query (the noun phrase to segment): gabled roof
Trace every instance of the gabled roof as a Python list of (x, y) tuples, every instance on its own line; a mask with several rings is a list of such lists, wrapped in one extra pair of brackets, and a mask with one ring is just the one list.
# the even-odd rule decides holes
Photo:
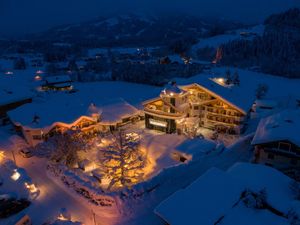
[(180, 94), (184, 92), (185, 91), (181, 89), (175, 84), (177, 83), (168, 83), (165, 87), (162, 92), (164, 94)]
[[(205, 88), (224, 100), (225, 100), (233, 106), (246, 114), (250, 110), (255, 100), (255, 90), (257, 87), (257, 85), (253, 85), (245, 75), (243, 71), (238, 70), (240, 77), (241, 81), (239, 86), (235, 85), (223, 86), (214, 81), (213, 77), (214, 78), (221, 76), (220, 73), (224, 73), (224, 71), (218, 72), (218, 71), (214, 74), (200, 74), (196, 76), (185, 79), (180, 78), (176, 79), (177, 83), (183, 86), (188, 86), (192, 84), (196, 84), (200, 87)], [(256, 77), (251, 80), (255, 79), (260, 79)]]
[(77, 120), (82, 116), (90, 117), (91, 115), (96, 113), (100, 114), (101, 110), (97, 107), (93, 107), (93, 111), (91, 111), (91, 105), (94, 104), (98, 107), (102, 101), (101, 101), (96, 98), (85, 98), (84, 96), (76, 95), (78, 96), (63, 94), (65, 93), (58, 93), (58, 94), (50, 98), (43, 102), (35, 102), (28, 104), (26, 104), (13, 110), (8, 112), (10, 119), (16, 124), (33, 129), (38, 129), (45, 128), (51, 126), (57, 122), (59, 122), (67, 124), (71, 124)]
[(257, 193), (262, 190), (266, 191), (268, 198), (268, 203), (282, 212), (288, 212), (291, 206), (294, 201), (294, 197), (288, 190), (292, 179), (275, 169), (261, 164), (243, 163), (236, 163), (225, 172), (219, 169), (215, 168), (210, 169), (187, 187), (176, 192), (168, 198), (160, 203), (155, 209), (155, 213), (169, 224), (174, 225), (202, 225), (225, 224), (235, 225), (252, 224), (289, 224), (287, 223), (280, 223), (281, 218), (276, 216), (279, 220), (262, 220), (262, 214), (269, 213), (262, 210), (258, 213), (256, 209), (246, 207), (240, 199), (242, 193), (246, 190), (250, 190)]
[(258, 126), (254, 137), (252, 141), (252, 145), (254, 145), (273, 142), (286, 140), (291, 142), (300, 147), (300, 110), (285, 110), (285, 111), (278, 113), (262, 119), (261, 120)]
[(231, 89), (222, 86), (215, 83), (211, 81), (212, 82), (210, 85), (201, 83), (194, 83), (187, 85), (183, 85), (179, 87), (184, 88), (185, 88), (193, 86), (197, 86), (205, 91), (214, 97), (215, 97), (226, 103), (237, 110), (246, 115), (247, 113), (250, 109), (254, 101), (254, 99), (248, 102), (245, 100), (246, 101), (236, 101), (234, 100), (235, 94), (233, 91), (230, 91)]
[(120, 98), (116, 98), (118, 99), (113, 99), (109, 101), (105, 102), (98, 107), (101, 111), (101, 123), (115, 123), (120, 121), (124, 118), (135, 115), (139, 114), (139, 110), (124, 100)]

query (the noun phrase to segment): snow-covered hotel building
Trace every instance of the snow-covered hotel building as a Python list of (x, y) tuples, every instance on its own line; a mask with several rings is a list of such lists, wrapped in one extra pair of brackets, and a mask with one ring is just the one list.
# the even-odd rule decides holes
[[(243, 100), (234, 102), (229, 99), (236, 99), (235, 93), (213, 82), (209, 82), (206, 86), (196, 83), (183, 86), (178, 86), (174, 83), (168, 84), (162, 91), (159, 97), (143, 102), (145, 117), (145, 124), (146, 128), (153, 129), (169, 133), (183, 133), (188, 132), (198, 127), (203, 127), (218, 130), (222, 130), (225, 132), (237, 134), (241, 132), (248, 113), (251, 107), (252, 101)], [(219, 93), (209, 89), (208, 87), (210, 87), (219, 92)], [(225, 98), (222, 94), (223, 93), (229, 98)]]
[(39, 143), (58, 133), (63, 133), (68, 130), (79, 130), (84, 133), (105, 132), (112, 131), (124, 125), (140, 119), (140, 111), (122, 99), (115, 99), (108, 101), (93, 101), (85, 99), (67, 98), (55, 98), (45, 102), (34, 102), (30, 104), (26, 104), (12, 111), (8, 112), (9, 117), (15, 126), (17, 130), (19, 130), (29, 145), (34, 146)]

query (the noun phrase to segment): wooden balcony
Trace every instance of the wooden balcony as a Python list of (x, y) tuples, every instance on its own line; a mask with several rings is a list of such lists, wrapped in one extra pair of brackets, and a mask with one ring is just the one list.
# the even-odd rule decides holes
[(165, 118), (178, 119), (184, 116), (184, 113), (182, 113), (174, 112), (174, 113), (162, 111), (163, 110), (152, 109), (148, 107), (145, 107), (144, 110), (144, 112), (154, 116), (164, 117)]

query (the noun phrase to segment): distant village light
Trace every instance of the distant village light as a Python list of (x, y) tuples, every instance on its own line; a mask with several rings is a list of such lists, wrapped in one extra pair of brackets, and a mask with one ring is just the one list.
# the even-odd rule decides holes
[(42, 79), (42, 77), (40, 75), (36, 75), (34, 79), (37, 81), (43, 80)]
[(15, 74), (11, 71), (7, 71), (6, 70), (5, 75), (12, 75)]
[(37, 73), (35, 74), (41, 74), (45, 73), (41, 70), (39, 70), (35, 72)]

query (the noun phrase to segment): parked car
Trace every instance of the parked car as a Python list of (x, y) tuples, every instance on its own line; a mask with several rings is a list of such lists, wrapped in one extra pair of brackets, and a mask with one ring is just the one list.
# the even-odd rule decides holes
[(25, 158), (29, 158), (33, 156), (32, 152), (27, 148), (22, 149), (20, 150), (20, 154)]

